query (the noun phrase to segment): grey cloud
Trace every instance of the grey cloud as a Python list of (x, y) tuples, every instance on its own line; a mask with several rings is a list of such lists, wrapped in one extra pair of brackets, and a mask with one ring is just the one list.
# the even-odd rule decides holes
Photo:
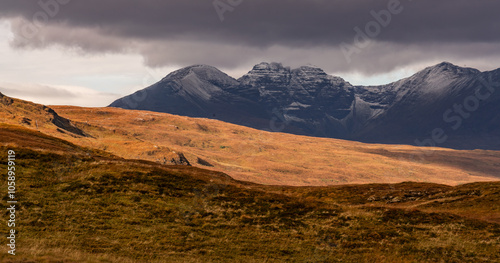
[(70, 98), (68, 99), (76, 98), (78, 95), (67, 90), (63, 89), (58, 89), (53, 87), (42, 85), (37, 85), (29, 87), (22, 87), (14, 85), (9, 87), (4, 84), (4, 86), (0, 87), (0, 90), (3, 94), (15, 97), (19, 97), (27, 94), (28, 92), (32, 97), (43, 98)]
[(91, 89), (79, 87), (58, 87), (36, 84), (25, 84), (3, 83), (0, 86), (0, 93), (4, 94), (4, 95), (43, 104), (60, 105), (76, 105), (92, 107), (107, 105), (122, 95), (95, 91)]
[(367, 75), (374, 75), (392, 71), (400, 67), (410, 65), (427, 66), (444, 61), (449, 61), (462, 66), (467, 65), (472, 66), (477, 65), (482, 70), (491, 70), (499, 67), (500, 55), (500, 45), (493, 43), (450, 43), (427, 45), (413, 45), (384, 42), (374, 42), (370, 47), (365, 49), (360, 53), (354, 56), (351, 63), (346, 63), (344, 55), (337, 47), (319, 47), (301, 48), (281, 46), (275, 46), (267, 48), (260, 48), (232, 45), (224, 45), (197, 43), (169, 42), (166, 46), (164, 42), (152, 43), (146, 48), (141, 50), (143, 56), (148, 59), (147, 64), (151, 66), (159, 66), (166, 61), (175, 61), (181, 65), (188, 65), (200, 63), (216, 65), (229, 74), (236, 66), (241, 71), (250, 70), (254, 64), (264, 61), (270, 62), (275, 61), (292, 67), (296, 67), (307, 64), (312, 64), (320, 67), (326, 71), (340, 76), (344, 73), (357, 71)]
[[(347, 63), (340, 49), (340, 43), (352, 43), (356, 34), (353, 28), (358, 27), (364, 30), (366, 24), (375, 19), (369, 12), (387, 9), (388, 2), (399, 0), (360, 0), (356, 1), (338, 0), (244, 0), (230, 12), (224, 13), (225, 20), (221, 22), (211, 1), (188, 0), (178, 1), (168, 0), (164, 1), (154, 0), (137, 1), (129, 0), (73, 0), (59, 7), (59, 11), (40, 28), (38, 34), (31, 38), (23, 38), (23, 31), (33, 20), (33, 15), (44, 10), (35, 1), (23, 0), (2, 0), (0, 4), (0, 17), (11, 19), (15, 37), (13, 44), (18, 47), (43, 47), (56, 44), (94, 52), (135, 52), (143, 55), (148, 66), (157, 66), (177, 64), (184, 65), (202, 63), (228, 68), (250, 63), (257, 59), (296, 63), (328, 64), (327, 69), (333, 71), (354, 69), (370, 74), (393, 69), (403, 63), (416, 63), (423, 60), (446, 59), (464, 60), (468, 56), (474, 55), (482, 57), (491, 56), (491, 52), (498, 54), (500, 15), (500, 1), (484, 0), (419, 0), (400, 0), (401, 13), (392, 15), (390, 24), (381, 30), (374, 44), (353, 57), (352, 63)], [(40, 0), (45, 4), (63, 0)]]

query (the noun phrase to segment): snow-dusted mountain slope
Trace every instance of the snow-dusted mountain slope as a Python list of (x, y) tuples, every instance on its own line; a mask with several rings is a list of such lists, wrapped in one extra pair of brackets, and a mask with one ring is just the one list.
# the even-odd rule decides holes
[(378, 86), (353, 86), (341, 78), (329, 75), (319, 68), (308, 66), (292, 69), (279, 63), (260, 63), (237, 81), (214, 67), (203, 65), (190, 66), (171, 73), (159, 82), (143, 90), (114, 102), (109, 106), (130, 109), (150, 110), (194, 117), (206, 117), (266, 130), (287, 132), (306, 135), (348, 139), (370, 142), (415, 144), (444, 146), (460, 148), (500, 149), (500, 90), (499, 70), (488, 72), (481, 72), (475, 69), (459, 67), (445, 62), (425, 69), (408, 78), (390, 84)]
[(224, 90), (233, 85), (238, 85), (238, 81), (217, 69), (213, 67), (205, 65), (196, 65), (184, 68), (171, 73), (157, 83), (135, 93), (117, 100), (109, 106), (130, 109), (148, 110), (192, 117), (200, 117), (221, 119), (230, 122), (238, 122), (243, 125), (249, 125), (254, 122), (260, 122), (259, 118), (267, 118), (266, 114), (253, 102), (243, 97), (236, 96)]
[[(361, 129), (355, 131), (353, 137), (359, 140), (373, 142), (419, 144), (455, 147), (456, 148), (469, 148), (500, 149), (500, 144), (492, 137), (500, 137), (500, 122), (496, 121), (500, 115), (500, 92), (494, 90), (500, 90), (499, 70), (488, 72), (481, 72), (475, 69), (462, 68), (449, 63), (443, 63), (427, 68), (408, 78), (387, 85), (372, 87), (356, 87), (356, 93), (364, 101), (376, 105), (373, 109), (380, 107), (380, 112), (372, 111)], [(434, 131), (437, 135), (440, 131), (444, 131), (444, 136), (433, 136)]]

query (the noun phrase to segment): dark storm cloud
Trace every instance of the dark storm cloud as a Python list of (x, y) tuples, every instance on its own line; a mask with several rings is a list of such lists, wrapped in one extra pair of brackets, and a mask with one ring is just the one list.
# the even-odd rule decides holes
[[(60, 11), (51, 22), (65, 22), (68, 26), (97, 27), (105, 34), (142, 39), (198, 39), (218, 41), (227, 41), (240, 44), (261, 45), (281, 44), (286, 45), (336, 45), (343, 41), (350, 41), (354, 34), (353, 28), (357, 26), (362, 27), (373, 18), (369, 12), (386, 9), (390, 1), (370, 0), (345, 1), (325, 0), (245, 0), (232, 11), (224, 14), (225, 20), (221, 23), (211, 0), (181, 0), (174, 1), (148, 0), (144, 1), (118, 0), (73, 0), (62, 6)], [(439, 41), (496, 41), (500, 39), (500, 17), (497, 12), (500, 8), (500, 1), (486, 0), (423, 0), (417, 1), (401, 0), (402, 13), (393, 17), (391, 23), (379, 36), (379, 40), (402, 42)], [(30, 21), (41, 8), (37, 1), (25, 0), (2, 0), (0, 4), (0, 14), (5, 15), (21, 15)], [(57, 1), (40, 0), (44, 3)]]
[[(341, 43), (351, 44), (356, 36), (355, 27), (365, 30), (365, 25), (375, 19), (371, 13), (388, 9), (388, 2), (398, 6), (400, 12), (391, 15), (390, 23), (381, 29), (374, 40), (392, 45), (419, 45), (419, 50), (425, 50), (425, 45), (448, 44), (470, 45), (472, 50), (474, 43), (488, 44), (500, 42), (500, 1), (492, 0), (361, 0), (354, 1), (326, 0), (243, 0), (229, 11), (224, 13), (222, 22), (212, 0), (149, 0), (143, 1), (121, 0), (1, 0), (0, 5), (0, 16), (17, 20), (12, 25), (15, 36), (14, 45), (39, 47), (55, 44), (79, 47), (87, 51), (122, 51), (131, 49), (144, 55), (149, 65), (160, 65), (175, 62), (176, 58), (180, 63), (199, 62), (210, 63), (210, 57), (228, 67), (255, 56), (258, 51), (278, 46), (294, 49), (338, 49)], [(22, 38), (23, 34), (27, 29), (27, 23), (32, 23), (36, 13), (44, 10), (39, 3), (58, 3), (63, 3), (45, 13), (58, 12), (46, 22), (36, 37)], [(158, 54), (167, 45), (176, 52)], [(217, 0), (221, 3), (238, 3), (241, 1)], [(179, 52), (194, 59), (180, 57)], [(241, 52), (246, 50), (250, 53), (247, 57)], [(202, 61), (195, 61), (197, 54)], [(190, 51), (186, 47), (197, 48)]]

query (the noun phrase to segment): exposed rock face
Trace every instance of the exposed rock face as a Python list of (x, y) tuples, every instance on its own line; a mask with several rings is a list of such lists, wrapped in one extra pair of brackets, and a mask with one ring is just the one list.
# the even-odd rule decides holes
[(183, 165), (191, 166), (190, 162), (188, 160), (184, 155), (183, 153), (178, 153), (178, 158), (179, 156), (178, 163), (178, 164)]
[(334, 137), (344, 137), (348, 135), (350, 127), (342, 122), (350, 114), (354, 101), (354, 87), (342, 79), (328, 75), (321, 69), (313, 67), (301, 67), (294, 70), (277, 63), (262, 63), (257, 65), (247, 74), (238, 80), (239, 84), (231, 87), (228, 91), (239, 96), (246, 97), (255, 102), (266, 111), (269, 120), (268, 127), (258, 127), (275, 131), (284, 131), (307, 135)]
[(8, 106), (12, 104), (13, 103), (13, 99), (6, 96), (1, 93), (0, 94), (0, 103), (1, 103), (6, 106)]
[(177, 153), (173, 152), (175, 155), (175, 157), (167, 158), (168, 157), (163, 157), (163, 160), (158, 159), (158, 162), (165, 165), (182, 165), (191, 166), (190, 162), (188, 160), (183, 153)]
[[(149, 110), (193, 117), (206, 117), (265, 130), (287, 132), (297, 134), (357, 140), (368, 142), (417, 144), (462, 148), (500, 149), (500, 92), (495, 92), (500, 86), (500, 70), (485, 72), (456, 66), (446, 62), (425, 69), (408, 78), (390, 84), (378, 86), (353, 86), (341, 78), (328, 75), (320, 68), (308, 66), (292, 69), (277, 63), (260, 63), (237, 81), (212, 66), (196, 65), (173, 72), (159, 82), (137, 93), (115, 101), (109, 106), (130, 109)], [(443, 134), (436, 136), (436, 129), (442, 129)], [(479, 92), (479, 99), (476, 94), (478, 87), (482, 87)]]
[(61, 117), (52, 109), (44, 106), (44, 108), (51, 116), (52, 114), (52, 120), (51, 122), (58, 127), (62, 129), (71, 133), (85, 137), (90, 137), (86, 133), (72, 124), (71, 121), (65, 118)]
[(197, 163), (204, 166), (212, 167), (215, 165), (213, 165), (207, 161), (198, 157), (197, 159)]

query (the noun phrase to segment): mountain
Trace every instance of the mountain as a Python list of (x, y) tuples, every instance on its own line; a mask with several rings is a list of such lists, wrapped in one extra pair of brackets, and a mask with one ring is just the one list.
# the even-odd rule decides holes
[(354, 99), (354, 87), (340, 78), (327, 75), (322, 69), (311, 67), (303, 67), (296, 69), (285, 67), (278, 63), (262, 63), (257, 65), (247, 74), (237, 80), (232, 78), (213, 67), (204, 65), (195, 65), (173, 72), (157, 83), (147, 88), (113, 102), (110, 107), (156, 111), (192, 117), (200, 117), (211, 118), (264, 130), (277, 131), (284, 131), (296, 134), (321, 136), (322, 137), (345, 137), (348, 133), (343, 124), (340, 120), (348, 115)]
[(110, 107), (156, 111), (186, 116), (211, 118), (264, 130), (285, 132), (302, 135), (347, 139), (375, 143), (411, 144), (421, 146), (440, 146), (462, 149), (500, 149), (500, 92), (494, 92), (500, 85), (500, 69), (488, 72), (481, 72), (475, 69), (459, 67), (450, 63), (444, 62), (423, 70), (408, 78), (385, 85), (375, 86), (354, 86), (341, 78), (329, 75), (318, 67), (306, 66), (293, 69), (278, 63), (261, 63), (237, 80), (210, 66), (196, 65), (173, 72), (157, 83), (136, 93), (113, 102)]
[[(427, 68), (408, 78), (387, 85), (372, 87), (357, 87), (357, 94), (361, 100), (375, 106), (371, 110), (372, 115), (364, 122), (364, 126), (355, 133), (354, 138), (367, 142), (396, 143), (404, 143), (429, 146), (429, 145), (446, 146), (458, 148), (469, 148), (500, 149), (499, 139), (500, 131), (500, 94), (493, 89), (500, 87), (499, 70), (488, 72), (481, 72), (475, 69), (458, 67), (449, 63), (442, 63), (433, 67)], [(442, 136), (433, 136), (432, 132), (442, 133)]]
[(152, 111), (163, 112), (191, 117), (200, 117), (220, 119), (230, 122), (251, 125), (267, 118), (267, 115), (260, 108), (258, 104), (241, 96), (237, 96), (227, 91), (231, 86), (238, 85), (238, 81), (217, 69), (213, 67), (205, 65), (194, 65), (171, 73), (157, 83), (145, 89), (111, 103), (111, 107), (117, 107), (127, 109), (146, 109)]

